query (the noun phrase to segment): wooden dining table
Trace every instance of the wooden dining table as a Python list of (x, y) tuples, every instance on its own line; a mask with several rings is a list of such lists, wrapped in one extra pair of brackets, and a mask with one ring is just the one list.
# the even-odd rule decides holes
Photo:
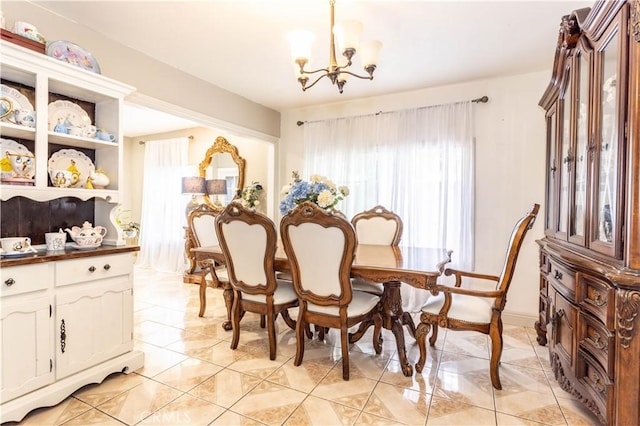
[[(436, 285), (437, 278), (441, 275), (447, 263), (451, 261), (451, 251), (443, 248), (430, 248), (398, 246), (370, 245), (358, 244), (356, 248), (355, 258), (351, 270), (351, 276), (383, 284), (384, 288), (381, 302), (383, 322), (383, 327), (391, 331), (395, 337), (399, 360), (405, 376), (411, 376), (414, 370), (407, 360), (403, 329), (403, 318), (405, 318), (404, 324), (409, 325), (410, 333), (415, 337), (415, 330), (412, 322), (408, 324), (403, 311), (400, 288), (403, 283), (428, 291)], [(212, 259), (220, 263), (226, 262), (220, 246), (192, 248), (192, 252), (197, 262), (207, 261)], [(290, 265), (282, 245), (278, 245), (275, 260), (275, 270), (282, 272), (290, 272)], [(228, 324), (223, 328), (230, 329), (230, 315), (233, 298), (233, 291), (228, 286), (225, 290), (224, 298), (227, 306)], [(349, 338), (351, 343), (360, 339), (368, 327), (367, 323)]]

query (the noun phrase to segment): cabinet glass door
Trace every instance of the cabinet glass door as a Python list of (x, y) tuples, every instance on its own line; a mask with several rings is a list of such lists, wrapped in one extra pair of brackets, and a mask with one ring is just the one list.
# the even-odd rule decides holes
[(547, 145), (547, 167), (548, 169), (546, 187), (547, 212), (545, 229), (553, 233), (555, 229), (555, 212), (557, 191), (556, 188), (556, 172), (558, 167), (557, 154), (557, 142), (556, 138), (557, 126), (556, 103), (549, 111), (547, 118), (547, 136), (548, 140)]
[(597, 103), (599, 103), (600, 114), (597, 118), (597, 142), (594, 158), (594, 194), (591, 248), (600, 252), (614, 256), (620, 251), (619, 240), (618, 206), (620, 194), (618, 171), (621, 151), (620, 143), (621, 137), (620, 107), (621, 101), (620, 96), (624, 89), (624, 79), (619, 74), (617, 64), (626, 62), (620, 57), (620, 27), (614, 23), (612, 30), (603, 36), (604, 42), (598, 49), (598, 60), (599, 74), (596, 79), (597, 95)]
[(561, 147), (560, 182), (560, 193), (558, 215), (559, 213), (557, 232), (563, 234), (557, 237), (566, 239), (566, 235), (568, 228), (569, 186), (570, 178), (569, 180), (571, 157), (571, 88), (570, 69), (568, 69), (567, 74), (565, 78), (566, 84), (562, 101), (562, 116)]
[(582, 50), (577, 50), (576, 55), (577, 72), (576, 75), (577, 80), (576, 107), (576, 145), (574, 158), (575, 162), (574, 186), (573, 193), (572, 212), (571, 231), (570, 235), (572, 240), (580, 244), (584, 245), (585, 228), (585, 222), (587, 203), (587, 176), (589, 128), (589, 96), (590, 66), (591, 66), (590, 55)]

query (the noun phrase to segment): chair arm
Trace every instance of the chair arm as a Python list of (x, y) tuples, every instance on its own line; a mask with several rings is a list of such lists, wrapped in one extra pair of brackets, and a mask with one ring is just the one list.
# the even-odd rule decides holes
[(456, 279), (455, 283), (455, 287), (460, 287), (462, 283), (462, 278), (463, 276), (467, 277), (474, 278), (489, 280), (499, 282), (499, 277), (494, 275), (482, 274), (468, 271), (464, 271), (447, 268), (444, 272), (445, 276), (455, 275)]
[(440, 291), (442, 291), (445, 293), (452, 293), (471, 296), (482, 297), (498, 297), (502, 295), (504, 291), (498, 290), (493, 290), (489, 291), (483, 290), (476, 290), (457, 287), (453, 287), (444, 285), (436, 285), (432, 290), (432, 294), (435, 295)]

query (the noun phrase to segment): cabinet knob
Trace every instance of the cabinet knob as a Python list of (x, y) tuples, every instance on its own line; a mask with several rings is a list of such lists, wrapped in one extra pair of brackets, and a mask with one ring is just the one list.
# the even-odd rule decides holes
[(560, 272), (560, 271), (556, 269), (555, 271), (554, 278), (560, 280), (564, 277), (563, 276), (562, 272)]
[(105, 269), (103, 270), (109, 271), (111, 268), (110, 264), (105, 264), (103, 268)]
[(96, 269), (95, 266), (90, 266), (88, 269), (88, 271), (92, 273), (95, 272)]
[(15, 284), (15, 280), (12, 278), (8, 278), (10, 279), (5, 280), (5, 284), (10, 287), (11, 286), (14, 284)]

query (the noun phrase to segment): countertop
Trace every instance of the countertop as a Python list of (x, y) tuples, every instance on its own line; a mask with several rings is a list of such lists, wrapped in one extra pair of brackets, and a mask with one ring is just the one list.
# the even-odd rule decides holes
[(141, 249), (138, 245), (110, 246), (105, 245), (92, 250), (78, 250), (68, 247), (64, 250), (56, 251), (46, 251), (46, 249), (39, 249), (36, 253), (18, 258), (8, 258), (0, 260), (0, 267), (6, 267), (42, 263), (61, 260), (65, 260), (82, 258), (138, 251)]

